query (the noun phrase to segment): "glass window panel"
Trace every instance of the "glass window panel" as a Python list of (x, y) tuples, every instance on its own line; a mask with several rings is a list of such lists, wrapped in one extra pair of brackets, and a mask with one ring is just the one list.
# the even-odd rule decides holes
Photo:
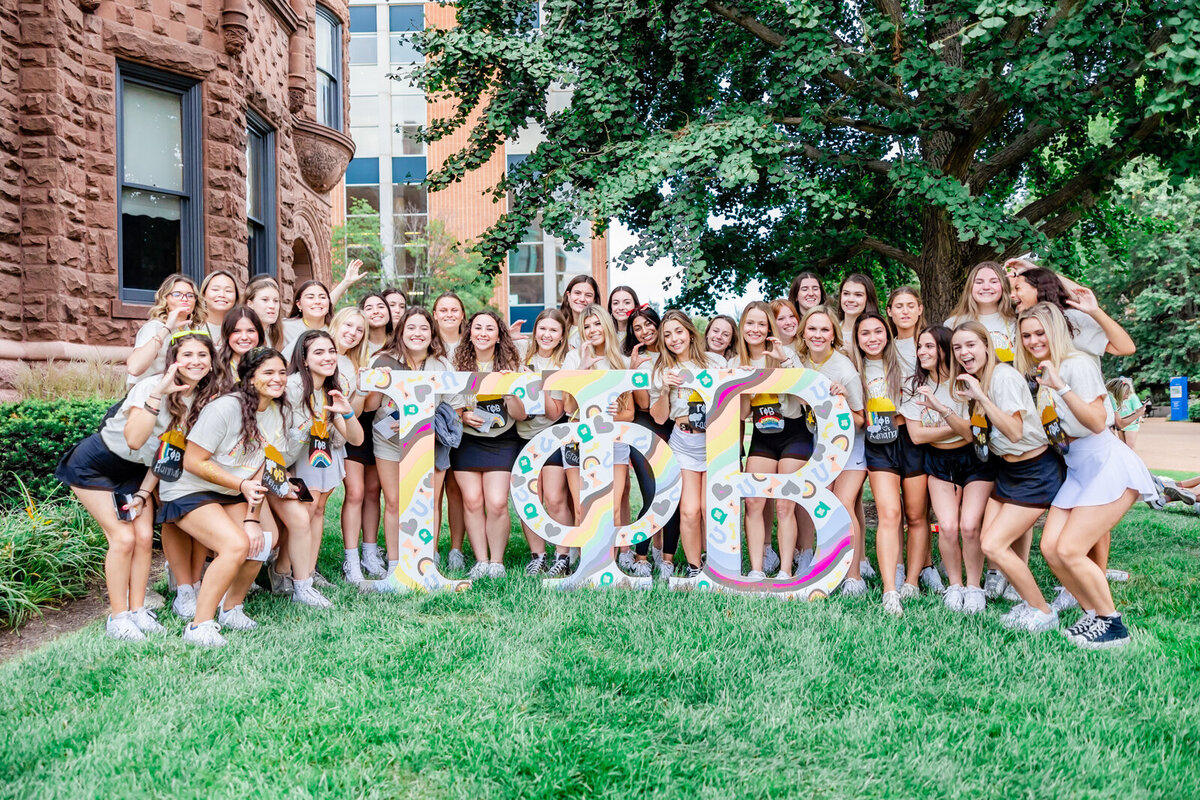
[(420, 94), (416, 95), (408, 94), (404, 95), (393, 95), (392, 104), (393, 124), (413, 124), (422, 125), (426, 124), (427, 114), (427, 104), (425, 96)]
[(570, 251), (566, 250), (563, 244), (559, 242), (555, 242), (555, 254), (556, 272), (561, 275), (572, 276), (576, 274), (591, 274), (591, 251), (590, 240), (586, 240), (582, 250)]
[(393, 184), (393, 214), (412, 214), (416, 213), (425, 214), (428, 210), (428, 196), (425, 187), (415, 184)]
[(358, 127), (365, 126), (377, 126), (379, 122), (379, 104), (377, 96), (371, 95), (352, 95), (350, 99), (350, 114), (351, 124)]
[(122, 121), (124, 177), (125, 181), (179, 192), (183, 192), (183, 145), (181, 96), (175, 93), (159, 90), (131, 82), (124, 82), (122, 96)]
[(363, 36), (351, 35), (349, 47), (349, 58), (351, 64), (375, 64), (377, 60), (377, 38), (372, 34)]
[(261, 175), (263, 154), (265, 146), (265, 138), (253, 129), (247, 129), (247, 177), (246, 182), (247, 216), (256, 219), (262, 219)]
[(425, 143), (416, 138), (421, 127), (414, 125), (404, 125), (399, 127), (399, 130), (393, 129), (392, 140), (392, 152), (404, 155), (425, 155)]
[(510, 275), (509, 282), (509, 299), (510, 305), (544, 305), (544, 283), (543, 276), (539, 275)]
[(376, 11), (374, 6), (362, 6), (360, 7), (349, 7), (349, 14), (351, 33), (374, 33), (376, 30)]
[(389, 31), (394, 32), (406, 32), (421, 31), (425, 29), (424, 16), (424, 6), (416, 4), (410, 5), (394, 5), (389, 7)]
[(539, 244), (522, 244), (509, 253), (509, 274), (534, 273), (542, 274), (543, 270), (543, 246)]
[(334, 65), (334, 58), (335, 24), (327, 15), (319, 10), (316, 16), (316, 65), (319, 69), (331, 73), (335, 72)]
[(418, 63), (424, 61), (424, 56), (415, 47), (410, 36), (406, 35), (400, 35), (390, 37), (390, 63), (397, 64)]
[(122, 275), (124, 288), (155, 291), (168, 275), (181, 271), (182, 199), (176, 196), (126, 188), (122, 190)]
[(354, 205), (356, 201), (366, 201), (370, 206), (374, 213), (378, 213), (380, 202), (379, 186), (347, 186), (346, 191), (347, 207), (348, 213), (353, 210)]
[(378, 127), (359, 127), (355, 126), (350, 129), (350, 134), (356, 145), (355, 155), (361, 157), (377, 157), (380, 153)]
[(317, 107), (317, 118), (319, 123), (328, 127), (336, 127), (336, 119), (333, 115), (334, 107), (331, 101), (331, 96), (336, 88), (336, 83), (326, 74), (318, 71), (317, 78), (316, 103)]
[(415, 275), (423, 270), (424, 250), (423, 246), (404, 246), (398, 245), (393, 247), (394, 267), (398, 275)]

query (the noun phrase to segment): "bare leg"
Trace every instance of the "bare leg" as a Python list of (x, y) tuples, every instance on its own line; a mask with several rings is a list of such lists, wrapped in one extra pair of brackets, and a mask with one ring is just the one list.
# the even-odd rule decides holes
[(705, 473), (685, 469), (681, 469), (683, 491), (680, 503), (680, 515), (681, 537), (686, 559), (690, 566), (700, 567), (702, 557), (704, 529)]
[(483, 474), (478, 472), (455, 471), (456, 481), (461, 493), (466, 529), (476, 561), (488, 563), (488, 541), (486, 528)]
[[(766, 513), (768, 498), (746, 497), (745, 502), (745, 537), (751, 571), (762, 571), (766, 545), (770, 541), (769, 528)], [(751, 456), (746, 459), (745, 472), (765, 474), (774, 474), (780, 463), (764, 456)], [(780, 549), (781, 566), (790, 574), (791, 560), (783, 564), (784, 534), (782, 522), (780, 528)], [(794, 549), (794, 527), (792, 533), (792, 549)]]
[(900, 492), (901, 479), (898, 474), (881, 471), (868, 472), (871, 487), (877, 509), (878, 519), (876, 542), (879, 573), (885, 593), (896, 590), (895, 579), (896, 569), (900, 559), (901, 544), (900, 527), (902, 511), (902, 504)]
[(1009, 582), (1027, 604), (1044, 613), (1049, 613), (1049, 608), (1025, 560), (1016, 549), (1020, 539), (1042, 512), (1042, 508), (1030, 508), (993, 500), (989, 503), (985, 514), (982, 539), (983, 552), (986, 558), (1005, 574)]
[(388, 562), (399, 561), (399, 482), (400, 466), (399, 462), (376, 457), (376, 469), (383, 496), (383, 524), (387, 558)]
[(161, 535), (163, 550), (177, 584), (186, 584), (190, 585), (200, 581), (201, 575), (198, 570), (193, 571), (193, 549), (205, 550), (197, 545), (192, 538), (182, 531), (173, 523), (162, 524)]
[(457, 479), (457, 473), (448, 470), (445, 487), (447, 502), (447, 515), (451, 541), (451, 548), (461, 550), (463, 545), (466, 522), (464, 500)]
[(268, 502), (280, 525), (281, 529), (286, 528), (287, 532), (286, 550), (290, 558), (293, 580), (304, 580), (311, 577), (312, 569), (308, 564), (315, 564), (309, 514), (305, 504), (295, 500), (287, 500), (268, 493)]
[(929, 498), (939, 524), (939, 548), (950, 585), (962, 587), (963, 583), (963, 550), (959, 542), (960, 531), (959, 521), (961, 490), (952, 483), (931, 477), (928, 481)]
[(193, 510), (178, 521), (178, 526), (204, 546), (214, 551), (216, 556), (206, 572), (197, 596), (194, 624), (210, 621), (215, 617), (218, 604), (229, 589), (248, 556), (249, 541), (244, 529), (233, 522), (220, 504), (210, 503)]
[[(104, 565), (106, 585), (113, 615), (130, 611), (130, 601), (132, 572), (135, 550), (139, 542), (134, 523), (119, 520), (109, 491), (72, 487), (73, 492), (84, 507), (98, 523), (105, 534), (108, 544)], [(145, 578), (142, 578), (142, 590), (144, 599)], [(142, 515), (148, 514), (148, 510), (143, 510)]]
[(380, 497), (381, 485), (379, 474), (376, 466), (366, 466), (364, 470), (364, 497), (362, 507), (362, 519), (363, 541), (369, 543), (377, 543), (380, 525), (381, 511)]
[(488, 560), (502, 565), (505, 552), (511, 532), (510, 520), (508, 510), (508, 498), (511, 480), (509, 471), (490, 471), (482, 473), (482, 487), (486, 517), (485, 527), (486, 533)]
[(854, 553), (847, 575), (847, 579), (861, 579), (861, 561), (865, 559), (865, 531), (855, 510), (856, 504), (860, 504), (863, 484), (866, 477), (865, 470), (845, 470), (838, 475), (833, 484), (833, 492), (846, 509), (850, 512)]
[(345, 463), (346, 475), (344, 482), (344, 497), (341, 514), (341, 522), (344, 550), (358, 549), (363, 520), (363, 504), (365, 496), (364, 467), (361, 463), (347, 459)]
[(920, 475), (902, 479), (903, 507), (907, 530), (907, 559), (906, 582), (914, 586), (918, 586), (920, 573), (923, 568), (932, 564), (932, 548), (928, 512), (928, 485), (927, 476)]
[(962, 540), (963, 554), (966, 571), (966, 586), (978, 588), (982, 586), (984, 562), (981, 540), (982, 524), (993, 486), (993, 482), (976, 481), (966, 484), (962, 491), (962, 502), (959, 518), (959, 527)]
[(1097, 540), (1116, 525), (1136, 500), (1138, 492), (1128, 488), (1119, 500), (1103, 506), (1083, 507), (1070, 510), (1066, 523), (1056, 541), (1053, 558), (1058, 567), (1054, 572), (1066, 584), (1065, 575), (1069, 573), (1073, 583), (1079, 587), (1080, 595), (1075, 595), (1081, 604), (1088, 603), (1099, 616), (1110, 616), (1116, 612), (1105, 572), (1086, 555), (1095, 545)]

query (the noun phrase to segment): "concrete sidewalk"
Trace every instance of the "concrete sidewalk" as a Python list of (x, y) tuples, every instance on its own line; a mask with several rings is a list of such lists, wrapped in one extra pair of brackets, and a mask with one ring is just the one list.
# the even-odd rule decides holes
[(1150, 469), (1177, 470), (1200, 475), (1200, 423), (1172, 422), (1164, 418), (1151, 418), (1142, 423), (1136, 442), (1135, 451)]

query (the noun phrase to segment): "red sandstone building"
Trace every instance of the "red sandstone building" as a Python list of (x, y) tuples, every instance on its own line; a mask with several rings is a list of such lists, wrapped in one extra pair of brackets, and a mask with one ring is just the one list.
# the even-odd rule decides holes
[(199, 279), (214, 269), (229, 269), (244, 281), (256, 273), (273, 273), (285, 284), (330, 274), (331, 189), (339, 184), (355, 146), (344, 132), (348, 123), (347, 52), (350, 16), (343, 0), (6, 0), (0, 6), (0, 360), (82, 357), (93, 351), (84, 344), (127, 348), (148, 311), (153, 293), (165, 276), (178, 270)]

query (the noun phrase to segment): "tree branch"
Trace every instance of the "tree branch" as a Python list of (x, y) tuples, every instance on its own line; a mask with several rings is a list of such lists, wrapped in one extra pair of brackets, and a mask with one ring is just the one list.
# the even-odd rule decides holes
[(834, 162), (841, 165), (851, 167), (858, 166), (869, 172), (881, 175), (889, 174), (893, 166), (891, 162), (876, 160), (861, 160), (847, 154), (836, 155), (827, 153), (809, 144), (805, 143), (791, 150), (790, 154), (802, 156), (816, 163), (823, 164), (829, 162)]
[(1016, 138), (975, 169), (967, 182), (972, 194), (977, 194), (989, 182), (1009, 169), (1024, 161), (1027, 156), (1052, 138), (1062, 127), (1057, 123), (1034, 125)]
[(861, 242), (864, 247), (903, 264), (914, 269), (922, 262), (919, 257), (899, 248), (881, 241), (872, 237), (867, 237)]

